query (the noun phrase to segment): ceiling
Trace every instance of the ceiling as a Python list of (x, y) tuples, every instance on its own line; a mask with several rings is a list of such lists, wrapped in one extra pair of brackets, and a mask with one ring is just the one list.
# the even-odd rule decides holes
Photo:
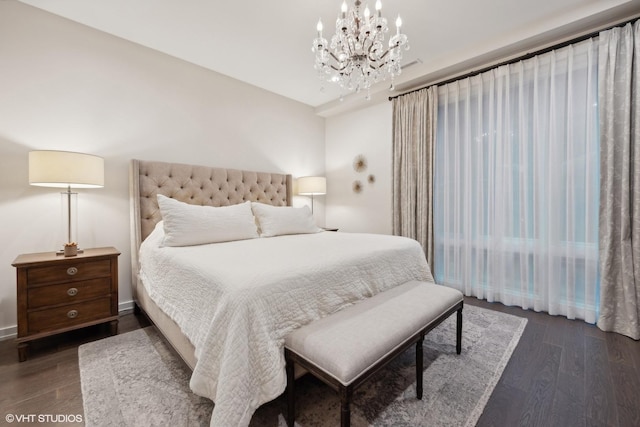
[[(314, 57), (310, 47), (318, 18), (323, 18), (326, 36), (340, 10), (341, 0), (279, 0), (273, 1), (159, 0), (20, 0), (25, 3), (108, 33), (215, 71), (314, 107), (320, 115), (330, 115), (363, 102), (364, 94), (352, 94), (339, 101), (341, 91), (327, 83), (323, 87), (313, 68)], [(402, 91), (512, 55), (640, 14), (640, 0), (382, 0), (383, 14), (391, 24), (399, 13), (403, 21), (403, 32), (408, 35), (411, 49), (403, 54), (404, 72), (396, 82), (397, 90)], [(388, 91), (389, 82), (373, 87), (372, 98), (387, 97), (395, 93)]]

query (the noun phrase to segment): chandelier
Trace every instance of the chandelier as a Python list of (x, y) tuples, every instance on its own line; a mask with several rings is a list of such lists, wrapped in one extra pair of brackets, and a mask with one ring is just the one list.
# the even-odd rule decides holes
[(369, 87), (378, 82), (383, 81), (390, 77), (392, 91), (394, 78), (401, 73), (402, 49), (409, 50), (408, 37), (400, 32), (402, 22), (399, 16), (396, 21), (396, 34), (391, 37), (385, 47), (385, 34), (389, 31), (386, 18), (382, 17), (381, 8), (381, 1), (377, 0), (374, 15), (366, 5), (361, 15), (361, 0), (355, 0), (353, 7), (349, 9), (345, 0), (342, 5), (340, 14), (336, 21), (336, 32), (331, 38), (330, 44), (322, 35), (323, 25), (320, 19), (317, 25), (317, 36), (314, 40), (312, 50), (315, 54), (315, 67), (321, 80), (337, 83), (343, 90), (356, 93), (367, 89), (366, 99), (370, 99)]

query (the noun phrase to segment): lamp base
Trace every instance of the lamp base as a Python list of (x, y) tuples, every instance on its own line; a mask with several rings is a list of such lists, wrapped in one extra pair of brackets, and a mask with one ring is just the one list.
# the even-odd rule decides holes
[(61, 256), (70, 257), (76, 256), (77, 254), (81, 254), (85, 251), (76, 247), (74, 248), (75, 250), (69, 249), (72, 247), (65, 247), (65, 249), (59, 250), (56, 253), (57, 256)]
[(65, 254), (64, 249), (60, 249), (59, 251), (56, 251), (56, 255), (60, 256), (64, 256), (69, 257), (75, 256), (78, 254), (84, 253), (84, 250), (82, 249), (77, 249), (75, 254), (71, 255), (69, 255)]

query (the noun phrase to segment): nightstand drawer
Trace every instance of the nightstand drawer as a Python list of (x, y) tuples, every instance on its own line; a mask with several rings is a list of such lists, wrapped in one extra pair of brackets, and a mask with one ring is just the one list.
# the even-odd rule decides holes
[(68, 263), (57, 265), (42, 267), (33, 267), (28, 269), (27, 278), (29, 286), (38, 284), (72, 280), (77, 281), (101, 277), (109, 277), (111, 273), (111, 263), (108, 259), (99, 261)]
[(29, 288), (28, 293), (28, 307), (31, 309), (54, 305), (67, 304), (103, 296), (110, 296), (111, 279), (107, 277), (80, 282), (64, 283), (54, 285), (34, 287)]
[(39, 310), (28, 313), (28, 326), (30, 334), (51, 331), (76, 325), (111, 316), (111, 297), (102, 298), (77, 304), (71, 304), (55, 308)]

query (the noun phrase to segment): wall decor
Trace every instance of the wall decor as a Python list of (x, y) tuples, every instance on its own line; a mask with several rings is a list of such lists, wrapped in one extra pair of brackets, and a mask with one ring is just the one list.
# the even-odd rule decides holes
[(363, 188), (362, 184), (359, 180), (355, 180), (352, 185), (353, 192), (356, 193), (361, 193)]
[(354, 160), (353, 163), (353, 167), (356, 172), (364, 172), (367, 168), (367, 162), (366, 158), (362, 155), (357, 155)]
[(371, 184), (375, 183), (375, 176), (373, 174), (370, 174), (369, 176), (368, 174), (367, 181)]

